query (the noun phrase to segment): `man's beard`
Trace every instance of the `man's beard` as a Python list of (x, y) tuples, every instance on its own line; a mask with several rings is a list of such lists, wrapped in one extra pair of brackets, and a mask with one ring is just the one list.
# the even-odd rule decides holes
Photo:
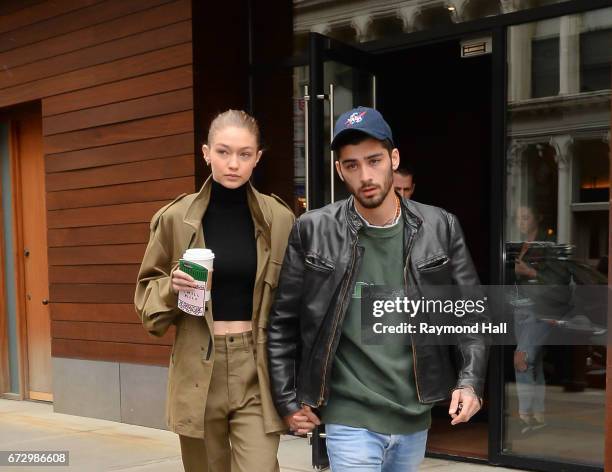
[(361, 189), (365, 187), (373, 187), (382, 188), (378, 185), (373, 185), (369, 184), (363, 185), (358, 189), (353, 188), (347, 182), (346, 184), (350, 192), (364, 208), (371, 209), (379, 207), (382, 203), (392, 188), (393, 178), (392, 170), (387, 176), (384, 182), (383, 181), (382, 191), (376, 196), (369, 198), (364, 197), (360, 192)]

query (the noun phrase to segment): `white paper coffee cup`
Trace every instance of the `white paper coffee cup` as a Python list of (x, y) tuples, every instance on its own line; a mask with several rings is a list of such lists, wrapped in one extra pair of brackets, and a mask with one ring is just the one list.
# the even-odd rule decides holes
[[(195, 316), (204, 316), (206, 302), (210, 300), (212, 283), (214, 254), (211, 250), (202, 248), (193, 248), (185, 251), (180, 264), (181, 267), (188, 266), (182, 270), (187, 270), (196, 279), (196, 286), (188, 290), (180, 290), (178, 296), (178, 306), (182, 311)], [(188, 269), (189, 262), (195, 264)], [(196, 264), (202, 267), (195, 267)], [(206, 271), (200, 268), (204, 267)]]
[(206, 301), (210, 300), (210, 296), (212, 284), (213, 262), (215, 257), (212, 250), (204, 248), (191, 248), (186, 250), (183, 255), (183, 259), (203, 266), (208, 269), (208, 279), (206, 285), (206, 295), (205, 299)]

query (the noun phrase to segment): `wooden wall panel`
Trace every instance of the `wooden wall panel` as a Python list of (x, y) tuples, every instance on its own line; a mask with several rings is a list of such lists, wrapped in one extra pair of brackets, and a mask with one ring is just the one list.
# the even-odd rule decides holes
[(136, 280), (140, 264), (116, 264), (114, 265), (63, 266), (51, 266), (49, 272), (49, 279), (51, 284), (57, 284), (61, 283), (66, 284), (110, 284), (114, 283), (121, 284), (133, 284)]
[(56, 357), (64, 357), (121, 362), (129, 362), (139, 364), (163, 365), (168, 366), (171, 350), (170, 346), (157, 345), (153, 344), (143, 344), (108, 342), (93, 341), (85, 340), (77, 340), (52, 338), (52, 355)]
[(143, 223), (131, 223), (115, 225), (108, 225), (84, 227), (48, 229), (48, 244), (49, 248), (56, 247), (85, 246), (107, 244), (146, 243), (148, 240), (150, 228), (149, 222)]
[(12, 13), (0, 17), (0, 33), (4, 33), (8, 31), (12, 31), (31, 24), (35, 23), (73, 11), (96, 3), (100, 0), (66, 0), (61, 2), (51, 1), (43, 2), (33, 5), (28, 8), (18, 10)]
[[(186, 43), (102, 64), (39, 80), (29, 82), (4, 89), (0, 95), (0, 107), (8, 106), (13, 104), (36, 100), (45, 97), (120, 80), (131, 78), (135, 76), (164, 70), (192, 63), (192, 54), (191, 41)], [(0, 88), (3, 83), (0, 79)]]
[(116, 204), (149, 201), (160, 201), (174, 198), (178, 195), (194, 181), (191, 175), (187, 177), (171, 178), (150, 181), (106, 186), (94, 188), (87, 188), (74, 190), (47, 192), (47, 206), (48, 210), (75, 208), (90, 207), (98, 206), (102, 202), (109, 204)]
[(134, 297), (134, 288), (133, 284), (50, 284), (50, 303), (130, 303)]
[(44, 150), (46, 154), (50, 154), (80, 149), (84, 148), (85, 143), (90, 143), (91, 146), (100, 146), (138, 140), (191, 131), (193, 120), (192, 111), (176, 113), (150, 118), (110, 125), (79, 131), (59, 134), (46, 137), (44, 141)]
[(193, 153), (194, 136), (192, 132), (182, 134), (166, 136), (133, 142), (129, 142), (51, 155), (46, 156), (46, 172), (50, 173), (68, 170), (82, 169), (114, 164), (147, 160), (165, 157), (171, 157)]
[(138, 182), (143, 182), (168, 178), (184, 177), (189, 175), (193, 166), (193, 155), (180, 156), (114, 165), (60, 173), (48, 174), (46, 180), (47, 192), (90, 188)]
[(38, 3), (41, 3), (45, 0), (4, 0), (0, 5), (0, 15), (6, 15), (13, 12), (24, 9), (24, 8), (29, 7)]
[(141, 262), (146, 244), (125, 244), (121, 245), (113, 245), (95, 246), (79, 247), (49, 248), (49, 262), (51, 266), (74, 265), (86, 265), (88, 266), (102, 264), (118, 264), (127, 263), (138, 264)]
[(195, 169), (201, 151), (195, 149), (193, 80), (192, 5), (191, 0), (53, 0), (14, 2), (0, 4), (0, 107), (9, 107), (32, 101), (40, 101), (43, 118), (43, 145), (45, 156), (52, 349), (55, 356), (167, 365), (174, 329), (161, 339), (152, 338), (144, 331), (133, 307), (135, 281), (149, 235), (149, 222), (155, 212), (178, 195), (195, 191)]
[(48, 211), (48, 228), (70, 228), (86, 226), (105, 225), (116, 225), (135, 222), (148, 222), (153, 214), (167, 202), (153, 202), (122, 204), (123, 205), (100, 206), (92, 208), (58, 210)]
[[(102, 23), (152, 7), (162, 3), (167, 3), (173, 0), (135, 0), (123, 2), (118, 2), (113, 0), (100, 0), (90, 6), (34, 23), (25, 26), (7, 33), (0, 34), (0, 52), (6, 51), (43, 41), (53, 37), (74, 32), (83, 28)], [(39, 0), (40, 4), (46, 0)], [(105, 1), (106, 5), (100, 4)], [(23, 0), (19, 0), (23, 4)]]
[(141, 324), (141, 321), (136, 314), (133, 303), (125, 304), (104, 304), (56, 303), (50, 305), (51, 309), (51, 317), (52, 321), (60, 320), (75, 321), (87, 321), (104, 323), (109, 322), (128, 323)]
[(5, 77), (0, 81), (0, 85), (5, 88), (38, 80), (54, 75), (66, 73), (86, 67), (93, 66), (129, 57), (135, 54), (140, 54), (161, 49), (190, 41), (191, 37), (187, 22), (181, 22), (143, 33), (61, 55), (38, 61), (21, 66), (11, 68), (10, 71), (5, 71)]
[(193, 103), (192, 88), (188, 88), (120, 102), (56, 115), (43, 119), (43, 132), (45, 136), (96, 127), (124, 121), (128, 121), (192, 109)]
[(80, 110), (110, 103), (118, 102), (184, 88), (192, 87), (193, 66), (184, 66), (129, 79), (58, 95), (45, 100), (43, 111), (44, 117)]
[(75, 321), (53, 321), (51, 327), (54, 338), (99, 341), (106, 341), (128, 343), (142, 344), (171, 345), (173, 340), (167, 336), (159, 338), (149, 336), (140, 326), (132, 324), (116, 323), (102, 323)]
[[(36, 62), (39, 69), (46, 63), (42, 60), (61, 55), (64, 62), (68, 59), (67, 53), (74, 52), (76, 56), (86, 53), (89, 46), (95, 46), (99, 43), (101, 38), (110, 43), (106, 48), (112, 50), (114, 46), (111, 41), (140, 33), (146, 33), (152, 30), (181, 21), (188, 20), (190, 15), (188, 2), (184, 0), (178, 4), (172, 3), (129, 15), (116, 18), (116, 19), (66, 34), (47, 39), (45, 43), (45, 48), (41, 49), (37, 44), (32, 44), (10, 50), (0, 54), (0, 62), (5, 67), (12, 68)], [(86, 63), (76, 61), (80, 67)], [(105, 59), (102, 54), (96, 60), (100, 59)], [(32, 79), (32, 75), (27, 78)]]

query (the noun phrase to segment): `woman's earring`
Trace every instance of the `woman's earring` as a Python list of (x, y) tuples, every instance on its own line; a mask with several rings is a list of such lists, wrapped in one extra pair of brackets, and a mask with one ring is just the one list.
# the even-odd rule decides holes
[(205, 159), (207, 167), (208, 166), (210, 166), (210, 160), (209, 159)]

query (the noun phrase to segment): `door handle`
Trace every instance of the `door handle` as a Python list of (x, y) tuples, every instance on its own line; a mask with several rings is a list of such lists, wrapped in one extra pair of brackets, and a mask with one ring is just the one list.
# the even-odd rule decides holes
[(376, 83), (376, 75), (373, 75), (372, 78), (372, 108), (376, 109), (377, 102), (376, 89), (377, 88)]
[(304, 176), (305, 191), (306, 211), (308, 211), (310, 206), (309, 191), (309, 122), (309, 102), (310, 98), (309, 93), (309, 89), (308, 85), (304, 85), (304, 144), (305, 166), (305, 178)]
[(49, 300), (45, 298), (45, 299), (42, 300), (42, 304), (44, 305), (48, 305), (49, 304)]
[(24, 255), (25, 257), (29, 257), (30, 253), (30, 252), (28, 248), (25, 248), (24, 251)]
[(330, 128), (330, 198), (331, 202), (329, 203), (334, 203), (335, 199), (335, 173), (334, 156), (334, 152), (331, 148), (331, 142), (333, 141), (334, 129), (334, 84), (330, 83), (329, 86), (329, 106)]

